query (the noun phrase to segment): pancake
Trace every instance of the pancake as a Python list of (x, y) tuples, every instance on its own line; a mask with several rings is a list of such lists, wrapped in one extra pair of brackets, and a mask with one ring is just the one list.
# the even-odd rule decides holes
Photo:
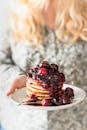
[(41, 82), (37, 82), (37, 81), (30, 78), (29, 78), (26, 83), (26, 87), (30, 89), (33, 89), (34, 91), (34, 89), (40, 92), (44, 93), (48, 93), (48, 91), (42, 87), (42, 86)]
[(31, 97), (32, 94), (35, 94), (37, 96), (38, 100), (43, 100), (45, 98), (50, 98), (49, 93), (49, 91), (48, 91), (43, 88), (42, 87), (41, 83), (38, 82), (30, 78), (29, 78), (26, 83), (26, 89), (27, 87), (26, 92), (28, 98)]

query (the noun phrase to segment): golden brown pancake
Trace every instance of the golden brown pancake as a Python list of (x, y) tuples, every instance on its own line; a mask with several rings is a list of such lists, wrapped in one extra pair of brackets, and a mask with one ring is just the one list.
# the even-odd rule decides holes
[(50, 98), (49, 93), (49, 91), (48, 91), (42, 87), (41, 83), (37, 81), (30, 78), (29, 78), (26, 83), (26, 88), (27, 86), (26, 93), (28, 98), (33, 94), (35, 94), (37, 96), (38, 100), (41, 100), (45, 98)]

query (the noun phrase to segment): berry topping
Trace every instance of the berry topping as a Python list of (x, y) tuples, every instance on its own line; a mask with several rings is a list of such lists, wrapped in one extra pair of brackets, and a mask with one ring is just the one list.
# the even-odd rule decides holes
[(28, 77), (32, 78), (32, 73), (29, 72), (27, 75), (28, 75)]
[(58, 74), (60, 75), (60, 80), (63, 82), (65, 82), (65, 77), (63, 73)]
[(37, 100), (37, 96), (34, 94), (31, 95), (29, 100), (33, 102), (36, 102)]
[(39, 67), (43, 68), (42, 67), (49, 69), (50, 67), (50, 63), (49, 65), (48, 61), (44, 61), (40, 63)]
[(71, 101), (69, 100), (71, 99), (67, 98), (69, 97), (63, 94), (60, 98), (59, 96), (59, 101), (57, 102), (61, 105), (68, 104), (70, 104)]
[(42, 106), (52, 106), (53, 104), (53, 100), (51, 99), (43, 99), (42, 102)]
[(68, 97), (73, 98), (74, 97), (74, 93), (72, 88), (67, 87), (65, 90), (65, 93)]
[(48, 69), (44, 68), (40, 68), (39, 72), (38, 73), (38, 74), (43, 75), (49, 74), (48, 73)]
[(58, 65), (54, 64), (51, 64), (51, 68), (55, 71), (59, 70), (58, 69)]

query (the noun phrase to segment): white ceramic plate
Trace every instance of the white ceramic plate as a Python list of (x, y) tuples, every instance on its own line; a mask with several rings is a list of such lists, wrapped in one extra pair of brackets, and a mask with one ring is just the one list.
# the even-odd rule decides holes
[(12, 94), (11, 97), (14, 103), (16, 103), (16, 105), (18, 105), (18, 107), (22, 107), (20, 108), (31, 110), (29, 109), (42, 110), (48, 110), (46, 111), (55, 110), (66, 109), (71, 107), (77, 105), (77, 104), (82, 102), (86, 96), (86, 94), (82, 89), (71, 85), (65, 84), (64, 84), (63, 88), (66, 89), (64, 88), (69, 87), (73, 89), (74, 91), (74, 95), (75, 95), (72, 103), (70, 104), (58, 106), (52, 106), (48, 107), (50, 106), (43, 107), (45, 106), (40, 106), (26, 105), (20, 105), (20, 106), (17, 104), (21, 103), (25, 98), (26, 93), (25, 88), (23, 88), (19, 89)]

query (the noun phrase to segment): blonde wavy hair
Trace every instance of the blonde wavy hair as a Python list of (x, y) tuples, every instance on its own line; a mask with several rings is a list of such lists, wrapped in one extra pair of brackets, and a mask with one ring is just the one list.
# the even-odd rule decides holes
[[(56, 13), (55, 23), (54, 30), (58, 41), (67, 42), (74, 42), (78, 40), (82, 40), (87, 41), (87, 0), (53, 0), (54, 8)], [(12, 27), (14, 36), (17, 41), (22, 40), (29, 40), (34, 42), (35, 43), (42, 43), (43, 40), (45, 35), (44, 34), (45, 23), (44, 20), (42, 12), (42, 10), (48, 6), (49, 0), (14, 0), (15, 3), (12, 5), (16, 6), (16, 11), (14, 7), (14, 9), (12, 15)]]

